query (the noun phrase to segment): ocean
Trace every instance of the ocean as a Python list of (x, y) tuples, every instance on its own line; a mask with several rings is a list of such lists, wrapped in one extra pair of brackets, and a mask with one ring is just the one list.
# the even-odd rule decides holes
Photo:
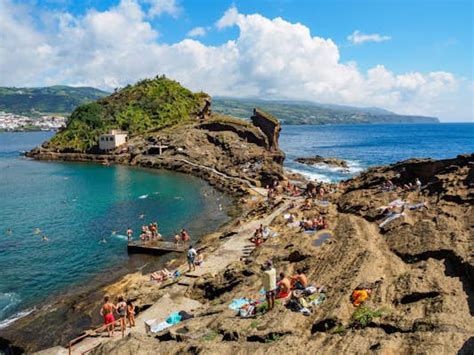
[[(188, 228), (192, 238), (214, 230), (229, 219), (224, 210), (231, 200), (200, 179), (183, 174), (114, 165), (108, 167), (95, 164), (77, 163), (39, 162), (20, 156), (20, 152), (31, 149), (50, 137), (50, 132), (29, 133), (0, 133), (0, 327), (7, 326), (15, 319), (28, 313), (38, 305), (54, 296), (81, 286), (100, 275), (113, 273), (118, 269), (134, 271), (150, 261), (150, 257), (138, 255), (128, 257), (126, 247), (126, 229), (130, 226), (138, 236), (141, 224), (157, 221), (163, 236), (171, 237), (182, 227)], [(42, 236), (47, 236), (48, 241), (42, 241)]]
[[(108, 167), (91, 164), (34, 161), (20, 156), (20, 151), (27, 151), (50, 137), (50, 132), (0, 133), (0, 269), (2, 273), (0, 280), (0, 327), (5, 326), (54, 295), (76, 288), (101, 275), (120, 268), (134, 271), (150, 260), (143, 256), (127, 256), (125, 231), (128, 226), (137, 231), (143, 222), (158, 221), (163, 235), (170, 236), (183, 226), (189, 227), (192, 236), (211, 231), (228, 219), (221, 206), (231, 202), (200, 179), (176, 173), (119, 166)], [(348, 178), (371, 166), (388, 164), (413, 157), (438, 159), (454, 157), (459, 154), (474, 152), (474, 123), (458, 124), (283, 126), (280, 138), (280, 145), (287, 155), (285, 162), (286, 169), (302, 173), (311, 178), (323, 181), (336, 181)], [(346, 171), (321, 165), (311, 166), (295, 163), (294, 158), (317, 155), (347, 159), (350, 168)], [(46, 243), (41, 240), (44, 234), (50, 239)]]
[[(280, 147), (286, 154), (285, 166), (288, 170), (298, 172), (310, 178), (325, 182), (335, 182), (349, 178), (372, 166), (384, 165), (411, 158), (431, 158), (436, 159), (451, 158), (461, 154), (474, 153), (474, 123), (449, 123), (444, 124), (405, 124), (349, 125), (295, 126), (283, 126), (280, 138)], [(346, 170), (334, 167), (328, 167), (323, 164), (311, 166), (294, 162), (295, 158), (302, 157), (309, 157), (316, 155), (346, 159), (350, 168)]]

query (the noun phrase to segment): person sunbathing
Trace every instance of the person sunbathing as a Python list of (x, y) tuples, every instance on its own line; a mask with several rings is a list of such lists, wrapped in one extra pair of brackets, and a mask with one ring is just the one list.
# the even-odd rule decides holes
[(277, 294), (276, 298), (286, 298), (290, 296), (291, 292), (291, 283), (287, 276), (283, 273), (280, 273), (280, 279), (277, 283)]
[(372, 292), (372, 290), (368, 288), (358, 288), (353, 291), (351, 298), (354, 307), (358, 307), (359, 306), (367, 300), (370, 296)]
[(299, 289), (304, 290), (308, 286), (308, 282), (307, 278), (305, 274), (301, 269), (297, 269), (297, 274), (292, 277), (290, 281), (291, 287), (293, 289)]
[(304, 203), (301, 208), (302, 211), (309, 210), (312, 208), (312, 201), (310, 199), (306, 199)]
[(170, 278), (173, 274), (170, 272), (165, 268), (157, 272), (150, 274), (150, 281), (153, 281), (162, 282)]
[(203, 254), (199, 253), (198, 254), (195, 259), (195, 265), (199, 266), (202, 265), (203, 261), (204, 261), (204, 257)]

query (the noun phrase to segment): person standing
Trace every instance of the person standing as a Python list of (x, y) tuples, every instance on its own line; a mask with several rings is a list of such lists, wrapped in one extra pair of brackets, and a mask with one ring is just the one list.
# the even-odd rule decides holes
[(188, 251), (187, 257), (188, 265), (189, 269), (188, 272), (195, 271), (195, 260), (197, 255), (197, 251), (190, 245)]
[(127, 230), (128, 243), (129, 242), (131, 242), (132, 238), (133, 230), (129, 227)]
[(122, 333), (122, 337), (124, 336), (124, 332), (126, 328), (127, 305), (122, 296), (118, 297), (118, 302), (116, 306), (115, 306), (117, 313), (119, 317), (121, 331)]
[(135, 327), (135, 307), (131, 300), (127, 300), (127, 317), (129, 322), (130, 328)]
[(100, 315), (103, 316), (104, 320), (104, 325), (108, 333), (109, 337), (113, 337), (114, 335), (115, 321), (114, 315), (113, 313), (116, 308), (110, 301), (108, 296), (104, 296), (104, 303), (100, 311)]
[(269, 259), (264, 267), (264, 271), (262, 276), (262, 280), (263, 286), (265, 293), (268, 306), (268, 310), (272, 310), (274, 308), (276, 293), (276, 272), (273, 267), (273, 263)]

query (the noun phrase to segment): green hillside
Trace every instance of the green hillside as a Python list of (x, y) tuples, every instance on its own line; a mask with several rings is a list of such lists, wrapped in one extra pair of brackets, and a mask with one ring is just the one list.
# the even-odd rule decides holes
[(259, 107), (268, 112), (278, 117), (282, 124), (292, 124), (296, 125), (307, 124), (343, 124), (366, 123), (435, 123), (439, 122), (437, 118), (431, 117), (399, 115), (382, 109), (374, 108), (358, 108), (346, 106), (328, 105), (317, 104), (308, 102), (286, 101), (276, 101), (252, 99), (241, 99), (216, 97), (212, 102), (212, 111), (241, 118), (246, 118), (250, 117), (254, 107)]
[(208, 94), (200, 93), (195, 94), (183, 87), (178, 82), (162, 77), (143, 80), (133, 85), (129, 85), (111, 95), (95, 101), (78, 106), (71, 114), (66, 129), (53, 137), (49, 144), (53, 147), (63, 150), (80, 152), (87, 151), (97, 145), (99, 135), (111, 129), (120, 129), (128, 131), (130, 135), (134, 135), (188, 121), (199, 111), (203, 100)]
[(0, 111), (4, 111), (21, 115), (32, 116), (41, 113), (70, 114), (78, 105), (101, 98), (109, 94), (109, 93), (93, 88), (87, 87), (50, 86), (52, 87), (28, 88), (0, 87)]

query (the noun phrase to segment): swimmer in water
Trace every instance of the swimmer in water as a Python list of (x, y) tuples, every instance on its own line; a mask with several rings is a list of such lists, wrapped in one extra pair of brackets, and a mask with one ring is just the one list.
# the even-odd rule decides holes
[(40, 234), (41, 233), (41, 229), (39, 228), (37, 228), (34, 230), (34, 234)]
[(13, 232), (11, 228), (8, 228), (6, 232), (6, 234), (10, 236), (11, 234), (12, 236)]
[(49, 238), (45, 235), (43, 235), (42, 240), (43, 241), (49, 241)]
[(117, 231), (115, 230), (114, 229), (111, 233), (113, 234), (111, 235), (116, 235)]
[(139, 219), (143, 219), (145, 216), (145, 214), (141, 214), (139, 217)]
[(104, 236), (103, 236), (102, 240), (99, 241), (99, 244), (103, 244), (107, 243), (107, 242)]

